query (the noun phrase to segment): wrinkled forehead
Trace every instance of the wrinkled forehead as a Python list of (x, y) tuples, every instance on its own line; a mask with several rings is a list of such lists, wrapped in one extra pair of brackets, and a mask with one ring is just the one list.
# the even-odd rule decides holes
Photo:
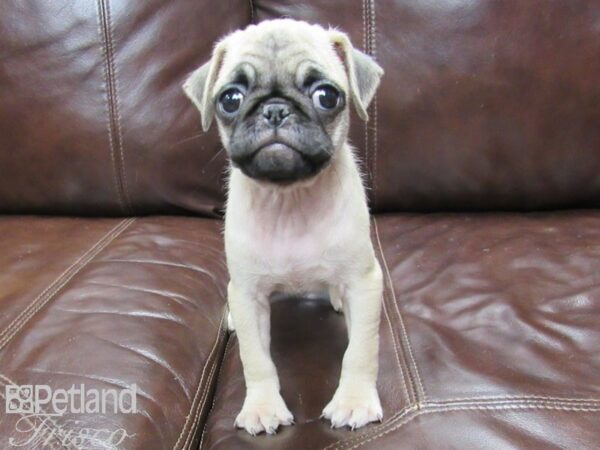
[(334, 82), (342, 89), (347, 90), (347, 80), (342, 62), (335, 51), (326, 31), (320, 27), (304, 24), (297, 28), (294, 23), (287, 26), (280, 26), (261, 30), (260, 25), (230, 35), (227, 39), (227, 49), (215, 88), (215, 93), (226, 84), (247, 81), (250, 86), (283, 86), (292, 83), (300, 89), (308, 79), (326, 79)]

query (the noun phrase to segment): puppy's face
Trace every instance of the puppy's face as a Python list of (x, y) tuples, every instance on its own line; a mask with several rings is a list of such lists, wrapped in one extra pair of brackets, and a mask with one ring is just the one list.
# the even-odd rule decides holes
[(216, 116), (222, 141), (234, 166), (251, 178), (264, 182), (288, 184), (314, 177), (332, 160), (347, 138), (348, 126), (348, 101), (353, 100), (361, 117), (366, 118), (365, 109), (374, 93), (382, 71), (369, 57), (352, 48), (345, 34), (302, 22), (287, 19), (264, 22), (231, 34), (216, 46), (211, 60), (191, 75), (183, 89), (201, 111), (204, 130), (208, 129), (212, 120)]
[(280, 183), (288, 183), (314, 176), (330, 161), (336, 149), (341, 143), (347, 127), (346, 95), (342, 69), (335, 67), (325, 67), (316, 60), (317, 46), (298, 41), (279, 29), (267, 34), (255, 33), (250, 29), (242, 34), (235, 63), (230, 69), (227, 58), (215, 87), (214, 100), (215, 112), (220, 128), (222, 140), (234, 166), (239, 168), (246, 175), (259, 180)]

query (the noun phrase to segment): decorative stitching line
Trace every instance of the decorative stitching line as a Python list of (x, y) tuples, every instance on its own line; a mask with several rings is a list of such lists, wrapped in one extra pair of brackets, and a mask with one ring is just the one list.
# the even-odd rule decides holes
[[(118, 197), (119, 205), (122, 211), (125, 210), (122, 190), (120, 186), (117, 167), (118, 163), (115, 154), (113, 138), (113, 134), (111, 131), (112, 126), (110, 110), (110, 103), (107, 99), (106, 106), (106, 125), (108, 132), (108, 136), (111, 160), (113, 167), (113, 184)], [(98, 31), (101, 41), (102, 58), (106, 61), (108, 61), (106, 48), (103, 21), (104, 14), (101, 0), (97, 0), (98, 27)], [(106, 62), (103, 66), (103, 71), (104, 87), (107, 93), (107, 97), (110, 98), (110, 95), (108, 70)]]
[[(403, 364), (399, 362), (401, 369), (403, 379), (407, 380), (404, 375), (404, 371), (405, 369), (408, 376), (408, 381), (410, 384), (410, 391), (407, 386), (407, 401), (409, 405), (418, 401), (418, 397), (414, 383), (413, 378), (410, 373), (410, 369), (409, 364), (406, 359), (406, 355), (402, 341), (396, 332), (391, 321), (386, 303), (390, 302), (390, 298), (389, 295), (385, 295), (383, 299), (385, 307), (385, 310), (392, 335), (395, 349), (396, 350), (399, 342), (402, 349), (402, 356), (401, 360)], [(373, 219), (374, 224), (373, 228), (375, 232), (376, 238), (375, 238), (378, 244), (378, 251), (381, 256), (382, 261), (383, 259), (383, 251), (377, 235), (376, 218)], [(388, 294), (389, 288), (388, 283), (384, 281), (384, 293)], [(400, 361), (399, 353), (395, 353), (399, 361)]]
[[(414, 368), (417, 384), (421, 398), (420, 401), (417, 395), (417, 402), (426, 400), (427, 396), (421, 380), (420, 372), (415, 360), (412, 348), (402, 316), (400, 312), (391, 276), (383, 250), (378, 231), (377, 221), (374, 217), (373, 223), (374, 222), (375, 231), (381, 255), (390, 287), (394, 302), (393, 302), (397, 313), (402, 334), (404, 338), (403, 341), (407, 347), (409, 358), (411, 363)], [(408, 375), (411, 375), (410, 371)]]
[(467, 407), (483, 405), (495, 405), (499, 406), (506, 405), (512, 405), (517, 403), (522, 404), (537, 404), (560, 405), (564, 406), (569, 405), (579, 406), (583, 407), (600, 408), (600, 403), (596, 402), (582, 401), (577, 402), (571, 401), (567, 402), (557, 401), (552, 401), (529, 399), (521, 399), (519, 400), (512, 400), (490, 401), (485, 400), (465, 402), (458, 402), (450, 403), (442, 401), (432, 401), (426, 403), (426, 407)]
[(125, 219), (120, 222), (107, 233), (63, 272), (43, 291), (6, 327), (0, 335), (0, 350), (6, 346), (9, 342), (37, 312), (38, 312), (74, 277), (98, 254), (105, 248), (137, 219)]
[[(414, 401), (416, 401), (416, 395), (413, 393), (414, 389), (410, 375), (407, 382), (406, 378), (404, 374), (404, 367), (406, 367), (407, 374), (410, 370), (404, 355), (404, 349), (402, 349), (402, 357), (400, 357), (400, 353), (398, 347), (399, 338), (398, 338), (391, 321), (387, 304), (389, 299), (388, 290), (388, 284), (384, 280), (383, 299), (383, 311), (388, 324), (394, 347), (394, 351), (401, 375), (402, 381), (406, 395), (406, 399), (409, 406)], [(383, 260), (382, 249), (380, 245), (379, 240), (375, 237), (376, 242), (379, 244), (377, 248), (378, 252)], [(376, 227), (373, 225), (373, 234), (376, 234)], [(408, 382), (411, 383), (410, 390), (408, 387)], [(373, 222), (375, 222), (376, 218), (373, 218)]]
[[(190, 411), (187, 416), (181, 431), (174, 446), (174, 450), (178, 448), (180, 444), (188, 425), (191, 425), (190, 431), (194, 429), (193, 425), (196, 421), (196, 417), (200, 414), (195, 410), (197, 401), (199, 406), (201, 406), (205, 395), (205, 393), (202, 394), (202, 399), (198, 399), (200, 394), (201, 388), (204, 383), (204, 377), (208, 366), (216, 349), (221, 337), (224, 320), (226, 313), (226, 311), (222, 316), (214, 343), (201, 373), (201, 375), (194, 397), (190, 406)], [(186, 445), (189, 439), (189, 434), (183, 443), (182, 449)], [(212, 364), (211, 373), (214, 370), (215, 364)], [(192, 423), (189, 422), (193, 415)]]
[[(600, 408), (567, 408), (555, 407), (550, 405), (546, 406), (520, 405), (513, 405), (505, 407), (477, 407), (463, 408), (459, 407), (455, 408), (444, 408), (432, 410), (424, 410), (416, 411), (404, 420), (400, 422), (394, 427), (379, 434), (372, 436), (368, 439), (362, 441), (351, 447), (347, 447), (346, 450), (356, 449), (362, 445), (379, 438), (391, 432), (400, 428), (419, 416), (429, 414), (441, 412), (447, 412), (471, 410), (558, 410), (572, 412), (600, 412)], [(338, 447), (339, 450), (343, 449), (343, 447)]]
[[(218, 360), (215, 355), (215, 358), (212, 364), (210, 372), (207, 378), (206, 388), (203, 393), (197, 410), (194, 416), (194, 419), (182, 448), (190, 448), (194, 435), (194, 433), (206, 404), (210, 390), (210, 386), (212, 385), (213, 376), (218, 366), (220, 370), (220, 364), (218, 364)], [(223, 334), (225, 329), (222, 325), (225, 323), (227, 315), (226, 308), (219, 327), (218, 334), (219, 339)]]
[(383, 303), (383, 307), (384, 315), (388, 325), (394, 348), (394, 350), (401, 377), (403, 388), (406, 395), (407, 403), (409, 404), (412, 402), (410, 393), (407, 386), (403, 368), (401, 362), (400, 358), (397, 344), (397, 340), (394, 334), (392, 324), (388, 313), (386, 304), (385, 295), (384, 293)]
[[(371, 185), (371, 176), (369, 152), (369, 136), (368, 121), (364, 121), (364, 163), (367, 181)], [(369, 36), (367, 14), (367, 0), (362, 0), (362, 7), (363, 29), (363, 46), (365, 53), (369, 54)]]
[[(414, 390), (414, 401), (418, 403), (426, 398), (419, 373), (406, 330), (403, 319), (397, 304), (397, 300), (391, 277), (381, 242), (376, 217), (373, 220), (375, 234), (379, 250), (384, 267), (390, 291), (392, 295), (394, 307), (397, 313), (402, 334), (400, 338), (400, 341), (406, 349), (404, 354), (408, 353), (408, 357), (409, 363), (407, 363), (408, 373), (412, 385)], [(414, 367), (415, 373), (413, 376), (410, 365)]]
[(441, 412), (465, 410), (503, 410), (536, 409), (555, 410), (581, 412), (600, 412), (600, 406), (591, 407), (586, 404), (580, 405), (572, 405), (568, 404), (539, 402), (541, 403), (504, 404), (487, 404), (459, 406), (454, 406), (436, 407), (432, 405), (435, 409), (431, 410), (431, 412)]
[(218, 366), (220, 368), (216, 358), (211, 367), (210, 373), (207, 378), (207, 389), (204, 390), (199, 406), (195, 414), (193, 422), (188, 433), (185, 441), (183, 447), (190, 449), (196, 429), (200, 421), (200, 417), (205, 408), (208, 398), (214, 375)]
[[(410, 374), (410, 369), (404, 358), (405, 352), (403, 347), (402, 350), (402, 359), (409, 375), (409, 380), (411, 383), (411, 387), (410, 392), (407, 386), (406, 380), (402, 363), (399, 355), (397, 343), (399, 339), (396, 336), (387, 312), (386, 299), (390, 297), (386, 295), (388, 283), (384, 283), (384, 292), (383, 305), (384, 313), (388, 322), (396, 356), (402, 378), (403, 385), (404, 387), (409, 405), (395, 413), (391, 416), (381, 425), (375, 431), (379, 430), (381, 426), (385, 426), (387, 423), (395, 421), (399, 417), (403, 417), (411, 411), (420, 408), (420, 405), (417, 401), (417, 395), (413, 380)], [(382, 260), (384, 260), (383, 252), (380, 240), (378, 235), (378, 231), (375, 218), (373, 218), (374, 225), (373, 229), (375, 233), (378, 246), (378, 250), (381, 255)], [(342, 442), (351, 442), (362, 438), (364, 435), (363, 435), (346, 440), (341, 439), (327, 446), (324, 450), (329, 449)], [(414, 397), (416, 403), (412, 403)]]
[[(373, 57), (376, 55), (374, 55), (373, 24), (373, 11), (372, 9), (373, 5), (371, 0), (365, 0), (365, 4), (367, 28), (367, 53)], [(371, 151), (371, 142), (369, 142), (369, 153), (367, 162), (368, 164), (368, 172), (372, 191), (374, 187), (373, 170), (373, 151)], [(367, 128), (367, 140), (372, 141), (373, 127), (370, 127), (368, 121), (364, 123)], [(374, 105), (373, 100), (369, 106), (369, 117), (373, 116), (374, 112)]]
[[(219, 369), (215, 383), (215, 390), (218, 389), (220, 382), (224, 364), (230, 347), (229, 345), (231, 340), (231, 336), (230, 333), (227, 333), (227, 339), (226, 341), (222, 359), (222, 363), (220, 364)], [(201, 435), (201, 440), (197, 450), (201, 450), (204, 442), (204, 438), (206, 434), (206, 430), (210, 416), (214, 408), (216, 400), (216, 395), (213, 396), (211, 407), (208, 412), (205, 424), (203, 428), (203, 431)]]
[(255, 16), (255, 11), (254, 13), (255, 7), (253, 0), (249, 0), (250, 6), (250, 23), (254, 24)]
[(366, 9), (366, 0), (362, 0), (362, 11), (363, 31), (363, 48), (366, 53), (367, 51), (367, 31)]
[(375, 48), (375, 41), (373, 33), (374, 33), (374, 24), (375, 26), (374, 15), (375, 11), (374, 10), (375, 5), (373, 0), (368, 0), (368, 7), (369, 15), (368, 15), (370, 35), (369, 37), (370, 41), (370, 54), (374, 57), (376, 53)]
[(103, 52), (102, 52), (105, 59), (104, 70), (105, 87), (107, 92), (107, 124), (109, 141), (117, 191), (121, 208), (126, 213), (131, 213), (131, 204), (128, 193), (126, 176), (125, 171), (125, 162), (120, 114), (118, 96), (118, 84), (115, 64), (114, 59), (114, 47), (112, 33), (110, 5), (110, 0), (98, 0), (97, 3)]
[[(372, 100), (373, 124), (373, 147), (371, 168), (372, 174), (372, 193), (373, 203), (376, 204), (375, 200), (377, 192), (377, 163), (378, 141), (378, 109), (377, 96), (376, 93)], [(377, 44), (376, 42), (377, 38), (376, 17), (375, 0), (370, 0), (371, 6), (372, 36), (371, 53), (376, 60), (377, 54)]]
[[(410, 368), (406, 358), (404, 349), (401, 342), (401, 338), (398, 337), (392, 324), (388, 310), (387, 304), (390, 300), (388, 293), (391, 288), (384, 280), (384, 295), (383, 299), (384, 307), (384, 311), (387, 319), (394, 343), (394, 347), (406, 391), (408, 407), (414, 402), (418, 402), (418, 398), (410, 372)], [(382, 260), (384, 260), (383, 251), (378, 235), (378, 230), (375, 217), (373, 219), (373, 230), (375, 235), (375, 239), (377, 243), (377, 248)], [(409, 391), (404, 372), (404, 368), (402, 367), (401, 360), (404, 362), (404, 366), (408, 375), (408, 380), (411, 386)], [(400, 358), (398, 350), (398, 342), (400, 342), (400, 346), (402, 349), (402, 358)]]
[[(513, 409), (517, 410), (540, 409), (582, 412), (595, 412), (600, 411), (600, 399), (586, 398), (568, 398), (533, 395), (527, 396), (516, 396), (507, 396), (468, 397), (429, 402), (425, 400), (411, 405), (391, 416), (387, 421), (380, 425), (376, 425), (370, 430), (358, 436), (345, 440), (337, 441), (327, 446), (325, 450), (334, 448), (341, 449), (351, 449), (391, 432), (421, 414), (436, 412), (443, 412), (459, 410), (500, 410)], [(374, 228), (378, 246), (386, 271), (387, 278), (394, 296), (395, 292), (391, 283), (391, 275), (383, 251), (375, 217), (374, 221)], [(419, 383), (421, 387), (424, 399), (426, 398), (411, 348), (409, 348), (411, 359), (417, 374)], [(397, 304), (397, 300), (394, 297), (397, 313), (407, 339), (405, 328)], [(353, 444), (357, 444), (352, 447), (345, 447)], [(405, 421), (397, 422), (406, 417)]]
[[(482, 403), (478, 405), (458, 406), (445, 405), (441, 403), (437, 404), (431, 403), (424, 404), (423, 408), (418, 409), (414, 407), (405, 411), (402, 415), (395, 417), (393, 421), (390, 421), (369, 433), (366, 433), (359, 437), (343, 442), (341, 446), (335, 448), (338, 450), (349, 450), (354, 449), (364, 444), (379, 438), (393, 431), (398, 429), (420, 415), (442, 412), (481, 410), (484, 411), (493, 410), (556, 410), (570, 412), (600, 412), (600, 406), (596, 407), (589, 407), (584, 403), (580, 405), (565, 404), (557, 402), (543, 402), (541, 401), (537, 403), (515, 402), (507, 404)], [(355, 444), (350, 447), (346, 447), (351, 444)]]
[(112, 75), (114, 108), (116, 112), (116, 127), (118, 134), (118, 142), (120, 162), (120, 176), (122, 180), (123, 191), (127, 213), (132, 213), (132, 205), (129, 197), (125, 157), (125, 151), (123, 143), (123, 137), (121, 124), (122, 120), (120, 109), (118, 82), (118, 74), (115, 61), (115, 57), (114, 42), (112, 30), (112, 21), (110, 4), (110, 0), (106, 0), (107, 24), (107, 33), (109, 40), (112, 69), (111, 73)]
[(439, 401), (447, 404), (467, 402), (480, 400), (483, 401), (487, 400), (492, 401), (514, 400), (525, 401), (529, 399), (536, 400), (567, 402), (579, 402), (600, 403), (600, 398), (580, 398), (558, 397), (535, 395), (506, 395), (504, 396), (491, 396), (471, 397), (455, 398), (443, 399)]

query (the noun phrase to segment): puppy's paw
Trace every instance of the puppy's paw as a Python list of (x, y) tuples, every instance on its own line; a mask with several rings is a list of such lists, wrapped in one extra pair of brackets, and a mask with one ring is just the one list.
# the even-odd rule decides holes
[(362, 427), (370, 422), (381, 421), (383, 417), (383, 413), (378, 394), (374, 385), (354, 385), (349, 382), (339, 386), (331, 401), (323, 410), (322, 416), (331, 421), (331, 428), (338, 428), (347, 426), (354, 430), (354, 429)]
[(330, 302), (335, 312), (339, 313), (343, 313), (343, 293), (341, 288), (337, 287), (331, 287), (329, 291), (330, 298)]
[(332, 298), (331, 300), (331, 304), (333, 308), (336, 313), (342, 313), (343, 311), (343, 305), (341, 299), (337, 298)]
[(235, 421), (235, 426), (244, 429), (251, 435), (256, 435), (264, 431), (268, 434), (274, 434), (280, 425), (289, 425), (293, 424), (293, 415), (288, 409), (280, 394), (276, 393), (268, 393), (263, 396), (258, 395), (255, 393), (247, 397), (242, 408)]

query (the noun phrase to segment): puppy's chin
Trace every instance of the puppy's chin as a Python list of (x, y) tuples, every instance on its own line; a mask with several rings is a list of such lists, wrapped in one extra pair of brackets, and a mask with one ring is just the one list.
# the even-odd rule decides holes
[(315, 155), (308, 156), (302, 152), (284, 143), (274, 142), (263, 146), (254, 152), (243, 161), (234, 161), (234, 165), (238, 167), (245, 175), (261, 183), (268, 183), (283, 186), (287, 186), (308, 181), (316, 177), (328, 164), (330, 160), (329, 154)]

